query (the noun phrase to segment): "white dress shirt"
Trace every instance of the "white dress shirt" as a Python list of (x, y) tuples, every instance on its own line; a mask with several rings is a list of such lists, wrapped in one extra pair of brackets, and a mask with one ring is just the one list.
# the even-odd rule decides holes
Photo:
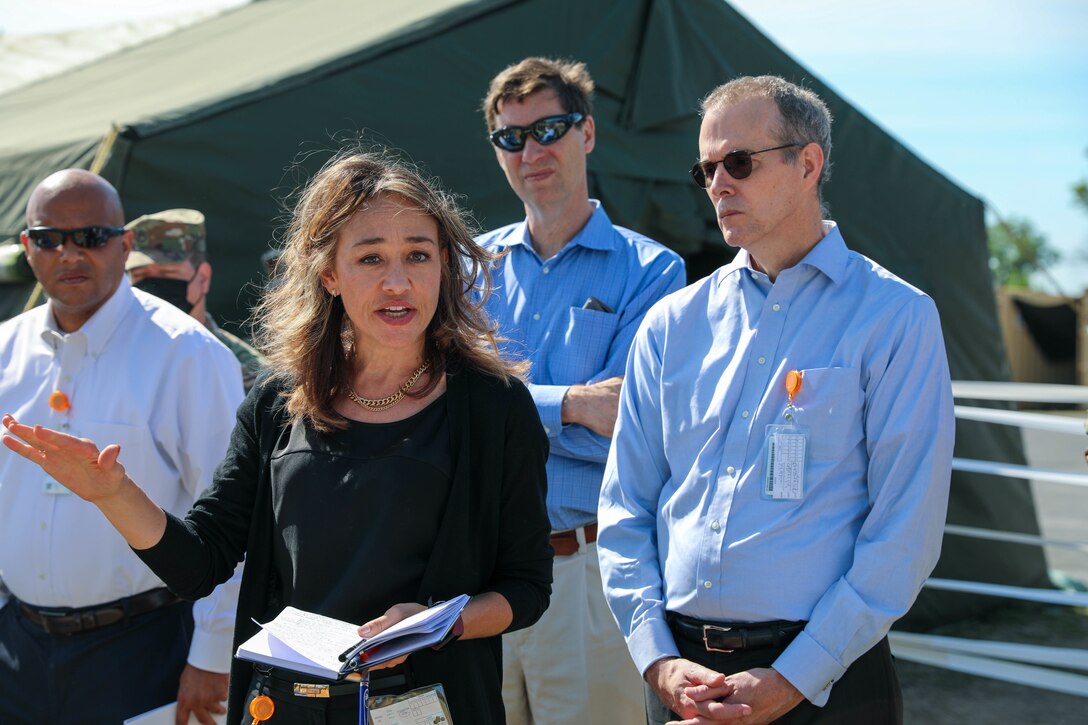
[[(953, 404), (946, 356), (936, 307), (930, 298), (846, 246), (836, 226), (825, 222), (826, 235), (797, 266), (781, 272), (773, 283), (740, 251), (733, 262), (653, 307), (637, 334), (628, 363), (616, 429), (601, 496), (598, 546), (606, 594), (640, 672), (677, 650), (665, 617), (666, 611), (717, 621), (807, 620), (806, 628), (777, 659), (773, 667), (816, 705), (825, 705), (834, 682), (906, 612), (938, 559), (946, 511), (954, 436)], [(762, 494), (767, 474), (767, 425), (785, 423), (787, 372), (804, 371), (795, 420), (810, 432), (802, 497), (772, 501)]]
[[(0, 325), (0, 413), (12, 413), (21, 423), (41, 425), (93, 440), (100, 448), (115, 442), (121, 446), (120, 460), (129, 476), (164, 510), (182, 517), (208, 483), (225, 452), (243, 394), (240, 367), (233, 354), (191, 317), (158, 298), (133, 289), (124, 277), (117, 290), (79, 330), (66, 334), (57, 327), (49, 305), (40, 306)], [(95, 507), (67, 491), (34, 464), (0, 448), (0, 584), (21, 601), (40, 607), (78, 608), (105, 603), (163, 586)], [(238, 573), (208, 597), (194, 604), (195, 631), (188, 660), (194, 667), (217, 672), (228, 671), (239, 577)], [(63, 392), (71, 403), (68, 411), (51, 410), (49, 399), (54, 390)]]

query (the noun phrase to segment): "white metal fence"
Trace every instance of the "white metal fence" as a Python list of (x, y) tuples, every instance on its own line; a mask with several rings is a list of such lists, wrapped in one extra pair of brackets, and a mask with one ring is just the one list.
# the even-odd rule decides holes
[[(889, 637), (895, 656), (901, 659), (1048, 690), (1088, 697), (1088, 673), (1088, 659), (1088, 649), (1045, 646), (892, 631)], [(953, 382), (953, 394), (958, 399), (1010, 401), (1015, 402), (1088, 404), (1088, 386), (1009, 383)], [(1063, 591), (930, 578), (924, 586), (931, 588), (1088, 609), (1088, 593)], [(956, 418), (1061, 433), (1085, 434), (1084, 421), (1065, 416), (992, 409), (956, 405)], [(1088, 474), (979, 460), (954, 458), (953, 469), (957, 470), (1023, 479), (1052, 484), (1088, 487)], [(1088, 541), (1072, 541), (947, 524), (946, 533), (997, 541), (1063, 548), (1088, 553)]]

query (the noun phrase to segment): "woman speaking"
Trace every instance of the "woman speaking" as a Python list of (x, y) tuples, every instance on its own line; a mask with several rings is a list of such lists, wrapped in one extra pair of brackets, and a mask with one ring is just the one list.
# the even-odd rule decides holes
[[(236, 646), (288, 606), (362, 624), (360, 632), (368, 637), (425, 606), (464, 593), (470, 594), (460, 639), (437, 651), (424, 650), (372, 676), (371, 695), (442, 684), (456, 725), (503, 723), (499, 634), (535, 623), (549, 603), (552, 555), (545, 504), (547, 440), (517, 366), (500, 359), (490, 324), (480, 309), (474, 279), (487, 277), (488, 254), (477, 246), (452, 199), (401, 162), (376, 154), (350, 153), (333, 158), (304, 189), (295, 208), (279, 267), (283, 279), (257, 307), (258, 339), (271, 370), (240, 407), (229, 450), (211, 485), (183, 521), (167, 515), (124, 473), (124, 452), (115, 444), (99, 450), (94, 442), (4, 418), (6, 447), (33, 462), (102, 512), (147, 564), (180, 596), (194, 599), (208, 594), (246, 558), (234, 632)], [(272, 723), (357, 722), (358, 687), (328, 682), (318, 698), (297, 695), (319, 680), (283, 670), (261, 670), (235, 659), (231, 674), (228, 722), (239, 722), (256, 690), (274, 699)]]

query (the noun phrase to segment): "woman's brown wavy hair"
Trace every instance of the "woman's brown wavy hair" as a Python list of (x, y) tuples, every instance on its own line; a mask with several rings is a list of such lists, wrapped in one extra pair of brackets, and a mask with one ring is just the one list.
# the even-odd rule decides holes
[(426, 333), (425, 355), (432, 361), (427, 383), (410, 394), (421, 398), (431, 391), (454, 360), (505, 380), (524, 376), (525, 366), (500, 357), (494, 326), (482, 309), (491, 288), (490, 266), (496, 257), (476, 244), (466, 218), (451, 195), (406, 162), (387, 153), (344, 151), (331, 158), (303, 189), (294, 208), (277, 268), (278, 280), (255, 309), (256, 343), (268, 360), (270, 373), (266, 380), (284, 385), (287, 410), (293, 421), (303, 419), (322, 432), (346, 427), (347, 422), (334, 408), (335, 399), (348, 387), (354, 364), (352, 330), (340, 297), (332, 297), (321, 283), (321, 273), (332, 267), (340, 231), (367, 201), (383, 195), (395, 195), (418, 207), (437, 221), (440, 247), (448, 252), (442, 271), (437, 309)]

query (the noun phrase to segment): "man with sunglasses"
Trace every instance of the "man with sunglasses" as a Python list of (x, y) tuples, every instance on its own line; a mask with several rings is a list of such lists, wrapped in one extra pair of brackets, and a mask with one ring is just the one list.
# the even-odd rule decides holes
[(652, 303), (685, 284), (684, 264), (678, 255), (642, 235), (612, 224), (599, 202), (589, 198), (586, 162), (597, 140), (590, 102), (594, 84), (583, 64), (532, 57), (506, 68), (492, 80), (482, 107), (498, 163), (525, 208), (526, 220), (486, 233), (478, 241), (489, 250), (506, 253), (494, 273), (495, 292), (487, 302), (509, 354), (531, 361), (531, 390), (550, 441), (548, 500), (555, 554), (551, 606), (532, 628), (503, 637), (504, 700), (510, 725), (625, 724), (645, 722), (640, 680), (626, 652), (623, 639), (604, 602), (595, 548), (597, 500), (616, 414), (623, 367), (635, 330)]
[[(32, 193), (26, 209), (27, 228), (20, 235), (28, 263), (48, 297), (48, 303), (0, 324), (0, 411), (81, 436), (121, 443), (121, 460), (131, 476), (151, 483), (150, 496), (166, 510), (182, 516), (210, 481), (213, 470), (223, 456), (242, 392), (240, 367), (232, 355), (196, 321), (162, 300), (131, 288), (124, 270), (132, 244), (117, 191), (101, 177), (77, 168), (49, 175)], [(0, 723), (115, 723), (177, 699), (179, 722), (188, 722), (190, 712), (209, 725), (225, 699), (238, 579), (233, 579), (196, 604), (183, 603), (170, 593), (94, 510), (57, 483), (9, 454), (0, 459)]]
[(694, 182), (705, 189), (727, 245), (739, 250), (731, 263), (659, 304), (648, 315), (631, 348), (614, 442), (601, 495), (599, 548), (606, 593), (636, 664), (647, 680), (647, 707), (652, 724), (687, 718), (700, 722), (900, 723), (903, 707), (885, 633), (908, 610), (938, 558), (947, 504), (954, 430), (949, 374), (937, 311), (932, 299), (846, 246), (839, 229), (825, 214), (820, 191), (829, 171), (831, 116), (818, 96), (778, 77), (741, 77), (716, 89), (705, 99)]
[(220, 327), (207, 308), (207, 296), (210, 290), (213, 269), (206, 256), (206, 233), (203, 213), (192, 209), (171, 209), (139, 217), (125, 225), (133, 234), (133, 249), (125, 266), (132, 285), (169, 302), (197, 320), (234, 354), (242, 368), (244, 389), (247, 394), (264, 366), (264, 358), (250, 344)]

